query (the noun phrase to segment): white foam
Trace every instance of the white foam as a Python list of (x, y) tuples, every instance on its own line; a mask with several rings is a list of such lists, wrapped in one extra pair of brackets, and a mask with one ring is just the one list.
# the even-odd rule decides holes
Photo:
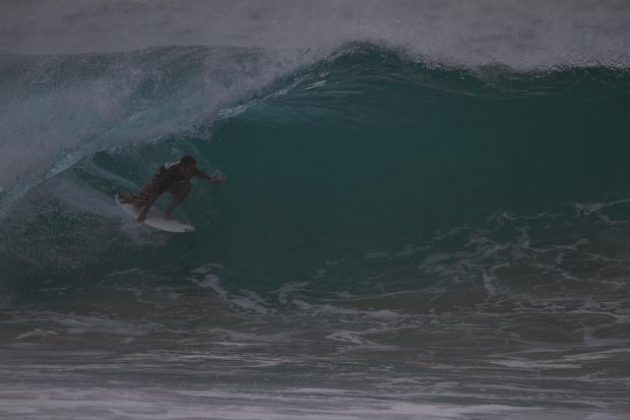
[(191, 271), (192, 274), (198, 274), (202, 275), (205, 274), (209, 274), (223, 267), (221, 264), (213, 263), (208, 263), (196, 268)]
[(367, 260), (382, 259), (384, 259), (390, 256), (391, 255), (387, 252), (375, 251), (364, 254), (364, 258)]
[(227, 291), (220, 286), (220, 278), (216, 275), (212, 274), (208, 274), (204, 276), (204, 280), (199, 282), (199, 287), (209, 288), (213, 290), (222, 298), (227, 298)]
[(307, 282), (295, 282), (293, 283), (286, 283), (281, 286), (277, 291), (278, 297), (278, 301), (283, 304), (287, 304), (289, 300), (290, 295), (294, 294), (296, 292), (300, 291), (304, 289), (304, 288), (310, 284)]
[(582, 353), (569, 355), (564, 355), (562, 358), (569, 361), (581, 361), (600, 360), (610, 358), (614, 356), (619, 353), (630, 353), (630, 349), (624, 348), (619, 348), (615, 349), (610, 349), (593, 352)]
[(25, 418), (51, 418), (51, 412), (54, 418), (90, 420), (95, 419), (104, 420), (126, 418), (158, 420), (175, 419), (212, 419), (249, 420), (254, 418), (262, 420), (286, 420), (298, 418), (306, 420), (348, 420), (393, 418), (402, 419), (422, 418), (426, 420), (476, 418), (523, 413), (536, 414), (536, 409), (494, 404), (455, 404), (403, 401), (392, 395), (379, 396), (341, 389), (314, 388), (260, 389), (233, 389), (227, 390), (212, 388), (201, 390), (178, 387), (171, 389), (152, 386), (150, 390), (140, 387), (130, 388), (123, 386), (112, 388), (91, 386), (73, 387), (56, 384), (54, 389), (47, 389), (40, 386), (27, 389), (19, 389), (21, 398), (16, 398), (16, 389), (5, 389), (0, 386), (0, 412), (4, 419), (11, 420)]
[(385, 321), (399, 320), (406, 316), (395, 311), (384, 309), (380, 309), (362, 310), (338, 307), (330, 304), (314, 305), (298, 300), (294, 300), (291, 302), (300, 308), (300, 309), (308, 311), (313, 311), (321, 313), (352, 316), (354, 317), (371, 319)]
[(532, 368), (539, 369), (577, 369), (581, 368), (581, 364), (565, 363), (560, 363), (553, 361), (546, 361), (526, 360), (520, 359), (522, 360), (499, 360), (491, 361), (490, 363), (503, 366), (515, 368), (532, 369)]
[(368, 340), (364, 339), (361, 335), (351, 331), (337, 331), (333, 333), (326, 336), (326, 338), (332, 340), (347, 343), (359, 345), (369, 345), (374, 344)]
[(125, 276), (129, 274), (134, 274), (140, 272), (140, 270), (138, 267), (134, 267), (134, 268), (123, 270), (116, 271), (109, 273), (105, 275), (106, 279), (108, 277)]
[(220, 279), (217, 275), (209, 274), (204, 277), (204, 280), (199, 282), (199, 286), (213, 289), (221, 299), (243, 309), (264, 314), (275, 312), (273, 310), (269, 309), (264, 306), (265, 300), (253, 291), (241, 290), (239, 294), (230, 294), (225, 289), (220, 286)]
[(623, 225), (629, 223), (625, 220), (612, 220), (609, 216), (604, 213), (605, 209), (616, 206), (620, 204), (626, 204), (630, 202), (630, 199), (620, 199), (622, 200), (617, 200), (605, 202), (577, 203), (573, 203), (577, 215), (582, 216), (588, 216), (595, 215), (606, 224), (611, 225)]
[(494, 286), (494, 282), (495, 278), (485, 272), (482, 273), (483, 279), (483, 283), (484, 287), (487, 291), (489, 297), (494, 297), (496, 294), (496, 287)]
[(233, 330), (222, 328), (212, 328), (207, 331), (214, 336), (218, 336), (225, 340), (222, 344), (241, 347), (242, 346), (266, 344), (283, 343), (287, 341), (287, 336), (284, 332), (280, 333), (263, 334), (259, 333), (247, 332)]
[[(79, 335), (86, 334), (109, 334), (129, 336), (140, 336), (146, 333), (145, 329), (137, 325), (126, 322), (113, 319), (91, 316), (63, 316), (59, 314), (49, 313), (36, 313), (29, 315), (36, 318), (42, 317), (47, 321), (53, 322), (57, 325), (64, 328), (66, 333)], [(27, 313), (25, 316), (29, 316)]]
[(241, 290), (241, 295), (237, 295), (230, 298), (230, 302), (241, 308), (261, 314), (266, 314), (275, 312), (275, 311), (264, 306), (265, 300), (256, 293), (252, 291)]
[(15, 336), (15, 340), (20, 340), (33, 337), (40, 338), (45, 338), (51, 336), (58, 335), (58, 333), (54, 331), (50, 330), (39, 329), (35, 329), (35, 330), (24, 333), (21, 334), (16, 337)]

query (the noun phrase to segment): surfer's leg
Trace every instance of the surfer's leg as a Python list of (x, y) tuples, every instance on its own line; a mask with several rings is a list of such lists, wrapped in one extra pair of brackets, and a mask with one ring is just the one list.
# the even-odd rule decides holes
[(160, 188), (160, 179), (156, 176), (154, 176), (150, 183), (137, 195), (132, 195), (132, 201), (136, 208), (139, 209), (143, 208), (149, 202), (153, 202), (165, 191)]
[(174, 184), (168, 191), (173, 195), (173, 199), (169, 207), (165, 210), (164, 217), (166, 219), (172, 219), (172, 211), (180, 204), (185, 200), (189, 193), (191, 189), (191, 183), (188, 181), (184, 181)]

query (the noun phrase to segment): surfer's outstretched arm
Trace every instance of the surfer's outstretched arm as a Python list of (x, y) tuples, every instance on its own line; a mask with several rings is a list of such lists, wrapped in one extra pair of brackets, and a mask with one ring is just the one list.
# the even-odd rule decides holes
[(215, 176), (217, 177), (210, 176), (204, 172), (198, 169), (197, 168), (197, 172), (193, 175), (208, 181), (214, 184), (221, 185), (225, 184), (226, 177), (224, 176)]

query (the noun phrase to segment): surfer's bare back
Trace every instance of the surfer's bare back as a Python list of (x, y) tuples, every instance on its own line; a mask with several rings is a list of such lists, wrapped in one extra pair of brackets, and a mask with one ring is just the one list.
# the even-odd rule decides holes
[(160, 167), (149, 183), (141, 192), (138, 196), (129, 194), (124, 197), (125, 202), (130, 202), (142, 209), (137, 219), (138, 222), (142, 222), (146, 219), (147, 213), (157, 198), (166, 192), (170, 192), (173, 196), (173, 200), (164, 213), (164, 219), (171, 219), (173, 210), (186, 199), (191, 189), (190, 179), (193, 177), (198, 177), (214, 184), (221, 185), (225, 183), (226, 178), (222, 176), (213, 177), (208, 175), (197, 167), (196, 160), (190, 156), (184, 156), (178, 161), (165, 164)]

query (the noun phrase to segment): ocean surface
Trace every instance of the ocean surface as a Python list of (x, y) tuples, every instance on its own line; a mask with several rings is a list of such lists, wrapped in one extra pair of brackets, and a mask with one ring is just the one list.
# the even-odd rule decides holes
[[(274, 419), (625, 419), (630, 407), (630, 7), (624, 2), (407, 2), (105, 2), (5, 2), (0, 35), (0, 419)], [(228, 176), (224, 187), (195, 180), (190, 196), (177, 210), (175, 216), (196, 226), (195, 233), (169, 234), (138, 224), (115, 206), (115, 193), (139, 191), (161, 164), (192, 154), (205, 172)], [(164, 209), (169, 196), (156, 203)]]

